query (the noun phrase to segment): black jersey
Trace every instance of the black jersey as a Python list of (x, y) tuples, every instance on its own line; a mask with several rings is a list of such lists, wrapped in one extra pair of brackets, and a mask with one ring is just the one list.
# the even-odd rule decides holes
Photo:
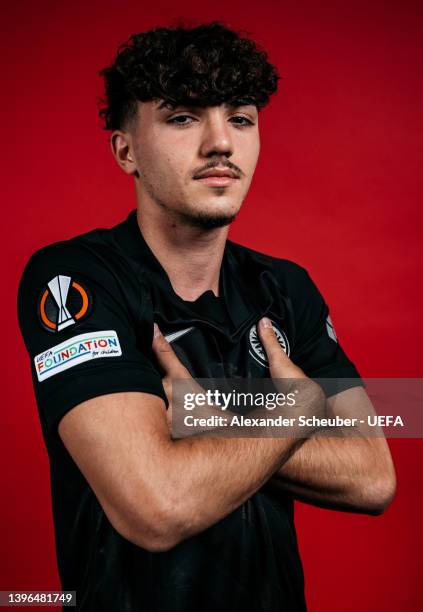
[(153, 320), (157, 323), (193, 376), (207, 378), (269, 377), (266, 357), (258, 338), (256, 324), (264, 314), (272, 319), (279, 341), (290, 357), (309, 377), (346, 378), (345, 387), (361, 383), (359, 374), (338, 343), (325, 301), (304, 269), (291, 261), (269, 257), (227, 240), (220, 275), (219, 298), (207, 290), (194, 302), (182, 300), (174, 291), (166, 273), (142, 237), (134, 210), (127, 220), (110, 229), (98, 229), (67, 241), (56, 243), (34, 253), (24, 272), (19, 289), (18, 307), (20, 326), (31, 360), (34, 387), (42, 429), (50, 461), (52, 499), (59, 572), (63, 590), (77, 590), (77, 609), (86, 612), (202, 612), (216, 611), (287, 612), (305, 610), (303, 571), (294, 527), (293, 500), (289, 495), (276, 498), (264, 487), (224, 519), (166, 552), (152, 553), (127, 541), (110, 524), (93, 492), (63, 444), (57, 430), (60, 419), (75, 406), (88, 399), (114, 392), (139, 391), (155, 394), (167, 401), (152, 350)]

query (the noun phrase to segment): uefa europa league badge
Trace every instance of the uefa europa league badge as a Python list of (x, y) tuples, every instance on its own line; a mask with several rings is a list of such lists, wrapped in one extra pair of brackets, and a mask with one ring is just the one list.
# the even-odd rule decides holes
[(43, 290), (38, 303), (38, 313), (40, 321), (45, 330), (55, 333), (60, 332), (70, 326), (74, 325), (88, 315), (92, 305), (92, 300), (88, 291), (81, 283), (66, 275), (57, 275), (48, 282)]

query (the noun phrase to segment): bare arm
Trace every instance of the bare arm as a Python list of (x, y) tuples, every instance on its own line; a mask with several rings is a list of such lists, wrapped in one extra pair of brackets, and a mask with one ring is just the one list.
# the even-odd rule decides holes
[(350, 436), (340, 437), (323, 437), (319, 435), (309, 439), (278, 471), (267, 485), (277, 491), (288, 493), (300, 501), (325, 508), (377, 515), (381, 514), (391, 502), (395, 493), (396, 481), (395, 472), (386, 439)]
[[(59, 425), (59, 433), (66, 447), (92, 488), (110, 521), (117, 531), (132, 542), (151, 550), (165, 550), (175, 546), (178, 542), (203, 530), (223, 518), (256, 492), (288, 459), (294, 451), (304, 443), (304, 439), (296, 438), (264, 439), (216, 438), (204, 437), (171, 441), (163, 399), (148, 394), (133, 392), (101, 396), (80, 404), (64, 416)], [(163, 368), (174, 378), (181, 378), (189, 375), (163, 337), (155, 337), (155, 349)]]
[[(388, 444), (380, 429), (376, 438), (374, 428), (371, 430), (372, 437), (366, 434), (370, 432), (369, 427), (357, 424), (353, 436), (350, 429), (344, 428), (342, 437), (335, 436), (340, 430), (326, 432), (330, 435), (323, 437), (321, 432), (310, 438), (285, 462), (266, 486), (274, 490), (289, 494), (300, 500), (320, 507), (378, 515), (386, 509), (394, 497), (396, 485), (396, 475)], [(375, 414), (372, 404), (363, 388), (355, 387), (344, 391), (326, 400), (328, 417), (338, 415), (344, 418), (357, 418), (367, 421), (367, 415)], [(282, 377), (290, 367), (296, 368), (278, 345), (276, 339), (261, 337), (269, 357), (271, 373), (274, 378)], [(274, 349), (269, 351), (269, 345)]]

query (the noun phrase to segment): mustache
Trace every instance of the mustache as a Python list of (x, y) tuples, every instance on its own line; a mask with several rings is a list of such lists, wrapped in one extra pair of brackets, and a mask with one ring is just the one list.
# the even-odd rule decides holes
[(241, 169), (236, 165), (228, 160), (223, 161), (219, 160), (211, 160), (200, 168), (195, 170), (193, 174), (193, 178), (195, 179), (204, 172), (211, 169), (219, 167), (220, 168), (227, 168), (231, 170), (236, 174), (238, 178), (244, 175)]

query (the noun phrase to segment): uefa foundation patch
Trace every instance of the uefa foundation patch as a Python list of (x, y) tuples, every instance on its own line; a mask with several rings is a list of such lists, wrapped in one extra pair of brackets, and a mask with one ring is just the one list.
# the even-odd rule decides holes
[(61, 372), (81, 363), (97, 358), (112, 357), (117, 357), (123, 354), (116, 331), (111, 330), (109, 331), (92, 332), (82, 334), (69, 339), (45, 351), (34, 357), (34, 363), (37, 375), (38, 381), (41, 382)]
[(69, 276), (63, 275), (57, 275), (48, 282), (41, 295), (38, 304), (38, 313), (41, 324), (47, 331), (54, 332), (59, 332), (68, 327), (74, 325), (89, 314), (92, 304), (92, 300), (88, 291), (82, 284)]

